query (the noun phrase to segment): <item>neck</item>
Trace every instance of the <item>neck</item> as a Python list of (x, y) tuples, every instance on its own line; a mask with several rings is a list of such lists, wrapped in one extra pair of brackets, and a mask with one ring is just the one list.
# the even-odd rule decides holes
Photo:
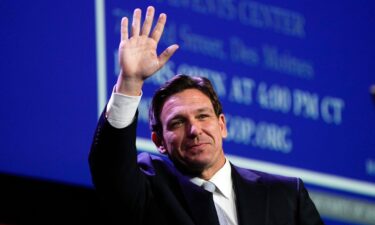
[(211, 167), (206, 169), (207, 170), (203, 170), (199, 176), (197, 176), (205, 180), (210, 180), (216, 173), (218, 171), (225, 165), (226, 159), (223, 157), (221, 161), (219, 162), (221, 163), (217, 163), (215, 167)]

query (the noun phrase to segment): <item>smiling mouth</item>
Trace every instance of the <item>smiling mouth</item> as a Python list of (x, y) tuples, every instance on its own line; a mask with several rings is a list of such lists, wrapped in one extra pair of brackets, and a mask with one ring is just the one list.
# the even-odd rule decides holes
[(200, 143), (198, 144), (188, 145), (187, 148), (188, 151), (194, 151), (192, 152), (197, 153), (203, 150), (202, 147), (208, 144), (206, 143)]
[(193, 147), (201, 146), (207, 144), (206, 142), (201, 142), (199, 143), (194, 143), (188, 144), (186, 145), (190, 148)]

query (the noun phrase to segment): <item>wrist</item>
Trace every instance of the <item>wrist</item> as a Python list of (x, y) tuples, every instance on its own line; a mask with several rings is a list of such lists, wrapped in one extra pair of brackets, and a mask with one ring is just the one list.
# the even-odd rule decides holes
[(115, 90), (116, 93), (120, 93), (125, 95), (134, 96), (140, 96), (142, 89), (144, 81), (136, 78), (130, 78), (132, 77), (125, 78), (120, 74), (117, 81), (116, 85)]

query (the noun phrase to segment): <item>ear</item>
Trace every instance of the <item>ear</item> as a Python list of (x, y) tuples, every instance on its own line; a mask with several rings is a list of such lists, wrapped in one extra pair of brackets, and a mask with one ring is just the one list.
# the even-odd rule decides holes
[(218, 120), (219, 118), (219, 124), (221, 132), (221, 134), (222, 138), (226, 138), (227, 137), (227, 133), (226, 120), (224, 114), (220, 114)]
[(159, 152), (159, 153), (163, 154), (167, 154), (167, 150), (165, 148), (163, 144), (163, 140), (155, 133), (157, 132), (152, 132), (151, 136), (152, 140), (156, 146)]

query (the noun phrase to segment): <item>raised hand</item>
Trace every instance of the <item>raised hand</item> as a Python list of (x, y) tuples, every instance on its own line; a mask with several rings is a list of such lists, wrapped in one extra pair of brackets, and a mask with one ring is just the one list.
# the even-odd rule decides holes
[(155, 10), (152, 6), (148, 6), (143, 25), (141, 26), (141, 19), (142, 13), (140, 9), (136, 9), (134, 10), (130, 36), (128, 30), (128, 18), (126, 17), (122, 18), (121, 25), (121, 41), (119, 47), (119, 62), (121, 70), (116, 86), (116, 92), (131, 95), (139, 95), (145, 79), (146, 79), (152, 75), (165, 65), (165, 64), (178, 48), (176, 44), (172, 45), (167, 48), (158, 56), (156, 51), (158, 43), (163, 32), (167, 17), (164, 13), (160, 14), (157, 22), (151, 33), (151, 31)]

